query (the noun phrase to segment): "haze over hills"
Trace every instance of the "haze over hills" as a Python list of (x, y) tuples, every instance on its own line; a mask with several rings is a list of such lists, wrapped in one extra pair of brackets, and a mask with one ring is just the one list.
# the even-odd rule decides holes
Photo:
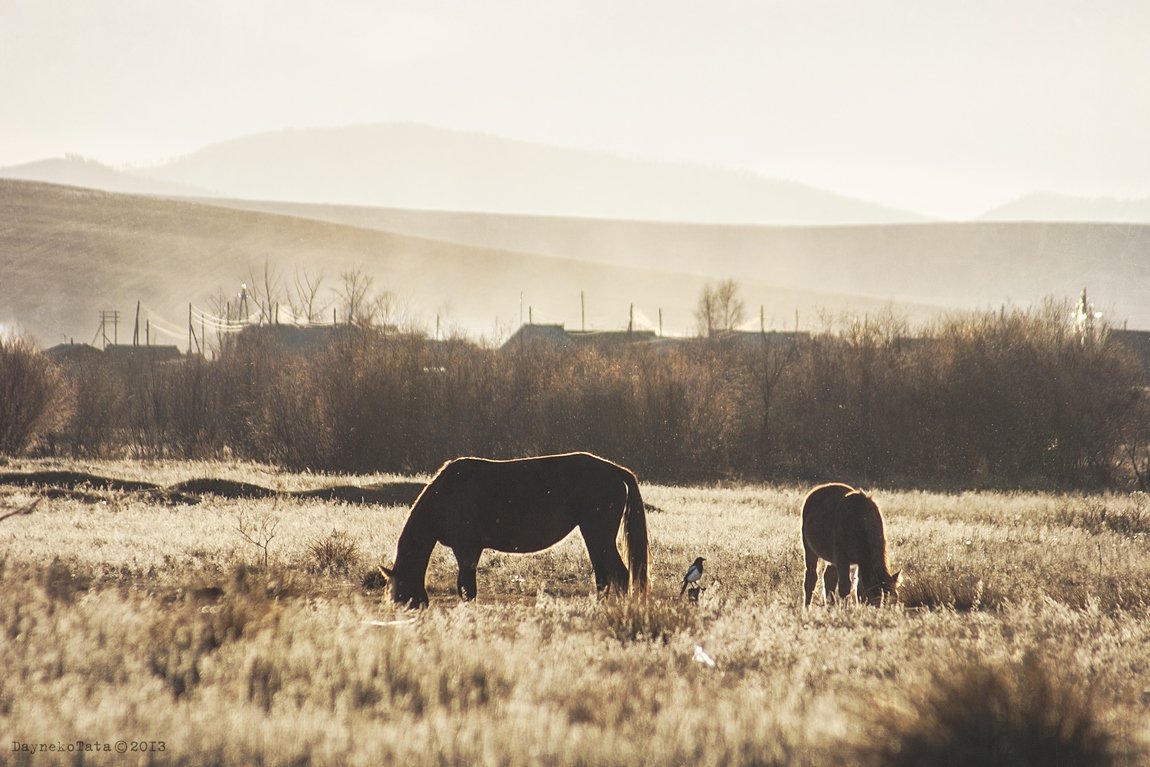
[[(211, 313), (223, 299), (234, 299), (242, 282), (262, 279), (265, 263), (288, 291), (301, 269), (324, 278), (321, 298), (336, 302), (340, 273), (359, 268), (374, 280), (374, 289), (393, 291), (408, 309), (408, 320), (430, 331), (438, 314), (447, 329), (462, 329), (473, 335), (505, 335), (518, 326), (520, 307), (533, 307), (535, 321), (560, 321), (577, 328), (580, 322), (580, 290), (587, 296), (589, 328), (616, 329), (626, 326), (630, 304), (652, 321), (662, 308), (667, 333), (684, 333), (693, 330), (693, 311), (706, 277), (663, 269), (631, 267), (473, 246), (300, 217), (231, 209), (192, 202), (125, 195), (21, 181), (0, 181), (0, 245), (4, 278), (0, 282), (0, 322), (5, 329), (32, 334), (44, 347), (68, 339), (91, 342), (102, 310), (120, 311), (119, 341), (131, 341), (131, 318), (138, 299), (153, 328), (152, 341), (186, 345), (188, 306)], [(769, 305), (772, 314), (788, 322), (796, 313), (812, 318), (820, 307), (833, 311), (880, 312), (886, 300), (746, 281), (741, 285), (748, 306)], [(894, 309), (914, 317), (930, 317), (938, 307), (898, 305)]]
[(925, 220), (920, 216), (800, 185), (735, 171), (689, 165), (665, 164), (591, 151), (561, 148), (484, 135), (409, 124), (381, 124), (349, 127), (306, 129), (257, 134), (210, 146), (167, 164), (139, 169), (144, 176), (208, 190), (221, 197), (445, 210), (458, 210), (603, 218), (766, 223), (869, 223)]
[(893, 302), (965, 309), (1033, 306), (1050, 298), (1074, 300), (1084, 287), (1112, 321), (1150, 329), (1150, 310), (1144, 298), (1150, 291), (1150, 272), (1145, 266), (1150, 247), (1150, 226), (1135, 224), (1039, 222), (983, 222), (824, 227), (734, 226), (458, 213), (220, 200), (213, 204), (271, 211), (475, 246), (618, 264), (637, 268), (662, 269), (714, 278), (726, 277), (793, 288), (885, 299)]

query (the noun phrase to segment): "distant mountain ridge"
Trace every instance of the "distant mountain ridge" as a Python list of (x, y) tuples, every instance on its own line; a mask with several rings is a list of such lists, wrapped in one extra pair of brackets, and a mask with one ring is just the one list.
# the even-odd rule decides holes
[(925, 220), (921, 216), (805, 186), (742, 172), (694, 165), (658, 163), (587, 150), (563, 148), (479, 134), (401, 123), (304, 129), (257, 134), (215, 144), (165, 164), (138, 169), (145, 176), (207, 190), (221, 197), (353, 205), (620, 219), (701, 221), (717, 223), (810, 224), (872, 223)]
[[(383, 208), (640, 221), (792, 226), (831, 226), (929, 222), (928, 217), (802, 184), (741, 171), (688, 164), (663, 163), (582, 149), (563, 148), (483, 134), (404, 123), (267, 131), (210, 145), (157, 166), (118, 169), (75, 155), (0, 168), (0, 178), (37, 181), (129, 194), (217, 198)], [(1123, 199), (1030, 193), (968, 220), (998, 221), (1150, 223), (1150, 197)]]
[(1150, 223), (1150, 197), (1123, 199), (1111, 197), (1097, 197), (1093, 198), (1043, 193), (1025, 195), (982, 214), (979, 219), (989, 221), (1036, 221)]
[(162, 196), (204, 196), (208, 192), (189, 185), (154, 178), (128, 171), (118, 170), (92, 159), (70, 154), (60, 158), (51, 158), (24, 164), (0, 168), (0, 178), (57, 184), (127, 194)]

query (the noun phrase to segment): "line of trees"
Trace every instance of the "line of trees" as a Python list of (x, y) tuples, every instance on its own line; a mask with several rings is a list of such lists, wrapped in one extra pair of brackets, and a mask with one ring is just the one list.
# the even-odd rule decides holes
[[(58, 368), (25, 343), (7, 342), (0, 357), (0, 386), (6, 386), (0, 417), (0, 450), (80, 456), (235, 457), (315, 470), (425, 472), (458, 455), (513, 456), (588, 449), (627, 464), (651, 480), (688, 481), (729, 478), (907, 484), (934, 487), (1112, 487), (1149, 479), (1150, 406), (1143, 369), (1102, 327), (1084, 336), (1067, 321), (1069, 306), (1050, 303), (1039, 309), (956, 317), (910, 337), (905, 321), (891, 316), (841, 321), (816, 334), (718, 334), (700, 339), (614, 347), (488, 349), (460, 340), (438, 343), (418, 336), (358, 332), (345, 334), (323, 352), (301, 355), (275, 347), (272, 334), (244, 333), (226, 355), (214, 361), (192, 358), (175, 363), (95, 358)], [(40, 418), (18, 418), (24, 402), (43, 404)]]

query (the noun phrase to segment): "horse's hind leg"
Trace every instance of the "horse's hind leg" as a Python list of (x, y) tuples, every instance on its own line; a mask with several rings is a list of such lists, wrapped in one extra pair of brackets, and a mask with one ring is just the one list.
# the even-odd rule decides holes
[[(597, 590), (601, 595), (613, 589), (617, 594), (626, 594), (628, 590), (629, 573), (616, 547), (615, 532), (602, 529), (600, 525), (584, 525), (580, 527), (594, 572)], [(619, 526), (616, 521), (615, 530)]]
[(476, 573), (482, 550), (472, 550), (460, 548), (453, 549), (458, 565), (457, 591), (460, 597), (467, 601), (475, 600), (477, 593), (477, 584)]
[(819, 579), (817, 567), (819, 558), (811, 549), (805, 547), (805, 558), (806, 566), (804, 584), (804, 606), (809, 607), (813, 599), (814, 592)]

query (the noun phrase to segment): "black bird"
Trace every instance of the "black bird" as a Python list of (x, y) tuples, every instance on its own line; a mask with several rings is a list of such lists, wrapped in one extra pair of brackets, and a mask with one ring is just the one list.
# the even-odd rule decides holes
[(703, 572), (705, 558), (701, 557), (697, 557), (693, 563), (688, 569), (683, 579), (680, 597), (685, 592), (689, 584), (696, 583), (701, 579)]

